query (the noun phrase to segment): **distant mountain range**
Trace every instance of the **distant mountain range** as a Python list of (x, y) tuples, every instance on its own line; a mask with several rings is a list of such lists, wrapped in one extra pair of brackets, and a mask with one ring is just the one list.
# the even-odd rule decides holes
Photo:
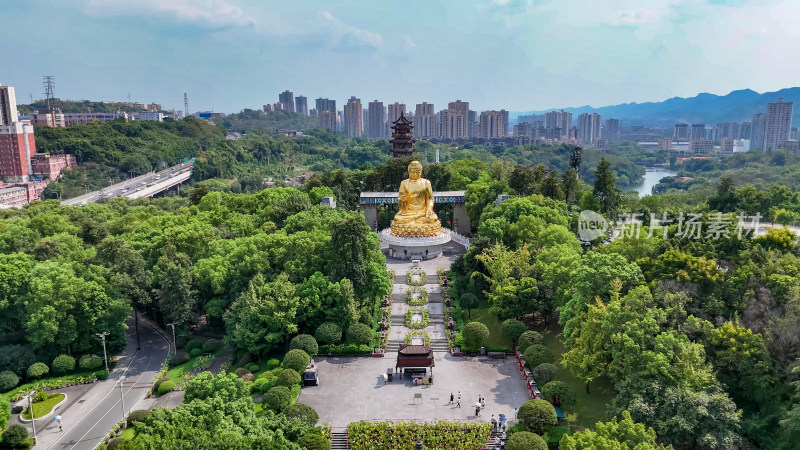
[(702, 123), (712, 126), (718, 123), (728, 121), (742, 122), (751, 120), (753, 114), (761, 112), (765, 113), (769, 102), (774, 102), (783, 97), (785, 102), (794, 102), (792, 125), (800, 125), (800, 87), (794, 87), (773, 92), (759, 93), (749, 89), (733, 91), (723, 96), (706, 93), (702, 93), (694, 97), (687, 98), (675, 97), (661, 102), (629, 103), (595, 108), (590, 106), (567, 108), (555, 108), (542, 111), (511, 112), (512, 124), (519, 115), (542, 114), (547, 111), (564, 109), (573, 112), (573, 119), (576, 123), (578, 114), (595, 112), (602, 115), (602, 119), (615, 118), (621, 120), (623, 126), (637, 125), (669, 127), (677, 123)]

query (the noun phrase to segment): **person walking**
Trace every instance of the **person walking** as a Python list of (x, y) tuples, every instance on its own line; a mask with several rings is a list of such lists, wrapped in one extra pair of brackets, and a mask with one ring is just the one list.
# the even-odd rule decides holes
[(493, 415), (492, 415), (490, 420), (492, 431), (493, 432), (497, 431), (497, 422)]
[(458, 391), (457, 403), (457, 407), (460, 408), (461, 406), (461, 398), (462, 396), (461, 391)]
[(451, 391), (450, 397), (450, 401), (449, 401), (448, 405), (453, 403), (454, 401), (454, 395)]
[(475, 413), (476, 417), (479, 417), (480, 415), (480, 405), (476, 405), (475, 408)]
[(481, 402), (481, 408), (485, 408), (486, 404), (485, 403), (485, 398), (481, 397), (480, 404)]

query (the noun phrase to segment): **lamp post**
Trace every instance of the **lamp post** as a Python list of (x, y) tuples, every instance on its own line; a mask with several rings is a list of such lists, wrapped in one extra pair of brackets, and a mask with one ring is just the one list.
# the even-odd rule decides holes
[(32, 409), (33, 399), (33, 393), (36, 392), (35, 390), (28, 393), (29, 403), (29, 411), (31, 419), (31, 422), (33, 430), (33, 435), (34, 443), (36, 442), (36, 438), (35, 417)]
[(123, 386), (125, 377), (124, 375), (119, 378), (120, 393), (120, 396), (122, 412), (122, 419), (123, 425), (125, 421), (125, 417), (124, 396), (124, 390)]
[(103, 332), (101, 333), (96, 333), (97, 336), (101, 338), (103, 346), (104, 354), (105, 368), (107, 372), (108, 375), (110, 372), (108, 368), (107, 355), (105, 341), (105, 337), (111, 333), (107, 332)]
[(175, 325), (178, 323), (170, 323), (166, 325), (169, 326), (172, 328), (173, 338), (173, 345), (174, 353), (172, 354), (176, 354), (177, 352), (176, 342), (175, 333)]

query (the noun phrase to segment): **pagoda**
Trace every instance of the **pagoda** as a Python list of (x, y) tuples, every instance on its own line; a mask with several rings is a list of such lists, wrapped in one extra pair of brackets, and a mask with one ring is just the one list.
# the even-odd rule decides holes
[(413, 139), (413, 134), (412, 129), (414, 128), (411, 121), (409, 121), (402, 112), (399, 118), (393, 122), (391, 127), (392, 131), (392, 138), (391, 140), (393, 157), (411, 156), (414, 153), (413, 144), (417, 141)]

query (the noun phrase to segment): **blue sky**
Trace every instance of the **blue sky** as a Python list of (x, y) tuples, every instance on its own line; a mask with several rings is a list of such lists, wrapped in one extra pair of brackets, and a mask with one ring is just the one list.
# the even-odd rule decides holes
[(57, 96), (62, 98), (104, 100), (158, 101), (168, 108), (183, 109), (183, 92), (189, 94), (190, 110), (237, 111), (276, 102), (278, 93), (286, 88), (301, 96), (335, 98), (341, 106), (352, 94), (367, 101), (433, 102), (437, 110), (456, 99), (469, 101), (472, 109), (506, 109), (517, 111), (584, 105), (602, 106), (626, 102), (658, 101), (677, 96), (687, 97), (702, 92), (721, 94), (747, 87), (763, 93), (800, 84), (800, 0), (487, 0), (483, 1), (383, 0), (297, 1), (228, 0), (4, 0), (0, 19), (4, 61), (18, 60), (19, 64), (0, 64), (0, 83), (15, 86), (19, 102), (42, 97), (41, 75), (55, 75)]

